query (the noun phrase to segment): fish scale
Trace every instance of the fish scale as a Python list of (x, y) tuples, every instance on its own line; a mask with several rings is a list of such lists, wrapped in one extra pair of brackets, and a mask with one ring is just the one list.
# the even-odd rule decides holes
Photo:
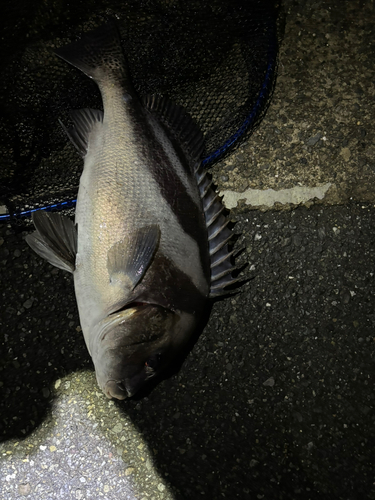
[(117, 31), (113, 23), (109, 23), (68, 46), (58, 50), (57, 54), (95, 80), (101, 90), (104, 111), (85, 109), (70, 113), (74, 127), (64, 130), (85, 161), (80, 180), (75, 223), (57, 214), (35, 212), (33, 219), (37, 231), (26, 238), (34, 250), (54, 265), (73, 273), (75, 291), (83, 334), (94, 363), (98, 384), (109, 398), (123, 399), (136, 393), (148, 379), (162, 372), (183, 349), (196, 329), (208, 298), (225, 293), (225, 287), (235, 282), (228, 243), (232, 235), (220, 201), (212, 188), (212, 183), (200, 163), (203, 146), (203, 135), (182, 108), (161, 97), (155, 96), (139, 100), (132, 87)]
[[(138, 160), (137, 170), (125, 168), (121, 169), (121, 188), (117, 194), (112, 187), (119, 185), (113, 173), (103, 187), (101, 178), (108, 175), (106, 165), (102, 169), (96, 168), (95, 173), (87, 168), (88, 184), (83, 196), (79, 193), (76, 216), (76, 222), (87, 238), (78, 239), (78, 257), (81, 253), (91, 264), (85, 267), (83, 278), (77, 273), (76, 281), (79, 287), (88, 274), (98, 281), (99, 286), (93, 289), (101, 292), (102, 298), (95, 297), (89, 302), (90, 298), (85, 297), (85, 303), (81, 305), (84, 310), (94, 308), (93, 304), (101, 304), (104, 310), (103, 314), (112, 312), (111, 305), (117, 302), (122, 291), (113, 287), (105, 288), (100, 286), (101, 283), (109, 283), (107, 264), (107, 249), (119, 240), (119, 235), (124, 237), (135, 228), (144, 226), (152, 222), (159, 222), (162, 236), (160, 243), (161, 249), (165, 255), (174, 260), (182, 270), (186, 272), (189, 255), (192, 259), (199, 252), (193, 242), (189, 242), (188, 236), (182, 233), (178, 224), (173, 223), (174, 215), (158, 192), (158, 187), (146, 170), (142, 168), (142, 162)], [(159, 205), (162, 216), (154, 217), (155, 206)], [(92, 160), (95, 165), (102, 165), (100, 155)], [(105, 219), (107, 227), (104, 236), (100, 226)], [(134, 200), (141, 200), (141, 207), (135, 204)], [(82, 178), (85, 183), (85, 176), (87, 166)], [(93, 207), (91, 199), (96, 199)], [(116, 200), (116, 202), (108, 203), (108, 200)], [(80, 321), (87, 322), (84, 316)], [(95, 190), (99, 195), (93, 197)], [(185, 248), (190, 248), (189, 254)], [(126, 220), (122, 215), (127, 214)]]

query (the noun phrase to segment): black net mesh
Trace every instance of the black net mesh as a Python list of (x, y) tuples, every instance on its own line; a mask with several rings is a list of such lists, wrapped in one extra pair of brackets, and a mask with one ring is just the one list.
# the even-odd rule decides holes
[(4, 37), (0, 86), (2, 96), (0, 132), (0, 204), (2, 209), (0, 220), (16, 222), (30, 217), (30, 211), (42, 208), (73, 211), (83, 162), (70, 144), (58, 123), (58, 119), (69, 125), (68, 110), (86, 107), (102, 108), (99, 90), (90, 79), (56, 57), (52, 49), (66, 44), (112, 17), (116, 18), (135, 87), (140, 95), (160, 94), (185, 107), (205, 134), (206, 148), (203, 161), (208, 164), (221, 157), (252, 129), (265, 107), (272, 86), (277, 54), (276, 11), (273, 0), (216, 0), (208, 2), (197, 1), (161, 0), (51, 2), (47, 10), (46, 2), (17, 0), (8, 4), (1, 19)]

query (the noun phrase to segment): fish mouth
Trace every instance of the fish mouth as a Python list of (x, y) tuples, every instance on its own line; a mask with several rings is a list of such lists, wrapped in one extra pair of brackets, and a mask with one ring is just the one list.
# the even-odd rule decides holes
[(104, 394), (110, 399), (115, 398), (121, 400), (125, 399), (132, 396), (132, 394), (124, 385), (122, 381), (110, 380), (108, 380), (105, 385), (103, 389)]
[[(125, 306), (115, 312), (112, 313), (101, 321), (98, 325), (98, 328), (100, 333), (98, 337), (98, 343), (103, 343), (108, 335), (110, 334), (113, 327), (117, 327), (136, 314), (139, 314), (146, 309), (153, 308), (164, 308), (156, 303), (142, 302), (135, 301), (125, 305)], [(147, 340), (143, 339), (140, 341), (131, 341), (126, 344), (123, 344), (123, 347), (128, 347), (140, 344), (144, 344), (148, 342), (152, 342), (156, 339)]]
[(143, 307), (148, 306), (152, 306), (153, 304), (142, 302), (132, 302), (127, 304), (119, 309), (112, 313), (101, 321), (98, 325), (98, 330), (100, 331), (100, 335), (98, 339), (99, 343), (103, 341), (114, 325), (119, 325), (128, 319), (132, 316), (140, 311)]

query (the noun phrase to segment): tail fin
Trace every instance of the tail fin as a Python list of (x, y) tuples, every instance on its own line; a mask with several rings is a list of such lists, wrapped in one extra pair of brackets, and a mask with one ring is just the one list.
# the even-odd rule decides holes
[(88, 33), (82, 35), (80, 39), (64, 47), (58, 49), (54, 52), (61, 58), (82, 71), (99, 84), (104, 77), (108, 79), (111, 75), (117, 79), (127, 79), (127, 67), (121, 46), (119, 34), (114, 20)]

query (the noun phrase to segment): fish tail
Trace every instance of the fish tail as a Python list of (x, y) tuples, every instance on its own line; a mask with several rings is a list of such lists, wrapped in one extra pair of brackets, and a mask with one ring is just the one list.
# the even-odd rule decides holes
[(54, 52), (62, 59), (79, 69), (96, 82), (99, 86), (104, 79), (108, 80), (111, 76), (115, 79), (121, 81), (125, 80), (129, 82), (127, 65), (123, 53), (121, 45), (120, 38), (116, 25), (114, 21), (111, 21), (95, 30), (83, 35), (80, 39), (68, 45), (58, 49)]

